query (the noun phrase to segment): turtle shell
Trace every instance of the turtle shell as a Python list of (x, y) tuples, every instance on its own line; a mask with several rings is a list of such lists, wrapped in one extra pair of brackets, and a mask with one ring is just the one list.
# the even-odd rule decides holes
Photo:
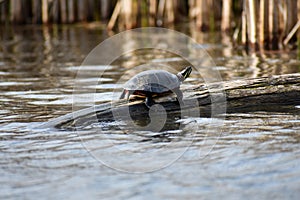
[(136, 91), (139, 93), (162, 93), (167, 92), (180, 86), (180, 82), (177, 76), (173, 74), (163, 70), (148, 70), (140, 73), (136, 75), (129, 80), (125, 83), (124, 88), (125, 89), (129, 91)]

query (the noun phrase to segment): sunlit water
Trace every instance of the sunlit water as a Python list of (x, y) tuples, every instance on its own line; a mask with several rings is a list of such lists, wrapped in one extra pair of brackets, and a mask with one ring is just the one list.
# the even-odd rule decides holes
[[(54, 128), (37, 129), (41, 124), (55, 118), (72, 112), (74, 79), (81, 63), (87, 54), (99, 43), (109, 36), (100, 29), (76, 27), (34, 27), (5, 28), (1, 33), (0, 69), (0, 124), (0, 195), (1, 199), (66, 199), (190, 199), (298, 199), (300, 195), (300, 106), (293, 106), (270, 112), (233, 113), (227, 114), (225, 120), (204, 118), (184, 119), (173, 122), (185, 124), (177, 130), (167, 130), (162, 133), (152, 132), (125, 131), (115, 128), (121, 125), (113, 122), (95, 125), (79, 131), (62, 130)], [(218, 35), (198, 35), (193, 31), (184, 30), (200, 42), (202, 47), (207, 50), (214, 60), (224, 80), (230, 80), (299, 72), (300, 63), (295, 52), (277, 52), (262, 54), (247, 54), (240, 48), (232, 47), (230, 43), (221, 42)], [(122, 57), (108, 68), (101, 66), (86, 66), (85, 78), (79, 81), (87, 83), (99, 78), (97, 73), (106, 70), (99, 85), (89, 88), (97, 91), (95, 98), (98, 104), (110, 101), (113, 97), (114, 88), (121, 88), (116, 82), (129, 69), (144, 62), (150, 61), (175, 65), (182, 62), (168, 54), (148, 53), (131, 57)], [(160, 168), (153, 171), (151, 166), (157, 166), (177, 152), (183, 150), (182, 155), (173, 157)], [(204, 81), (195, 73), (186, 81), (186, 85)], [(124, 165), (119, 168), (133, 172), (150, 167), (149, 173), (129, 173), (117, 171), (118, 165)], [(155, 157), (149, 157), (148, 163), (141, 158), (152, 153), (161, 150)], [(134, 155), (142, 154), (138, 160), (129, 160)], [(111, 163), (120, 155), (124, 158)], [(100, 127), (102, 132), (92, 131)], [(214, 127), (210, 125), (213, 120)]]

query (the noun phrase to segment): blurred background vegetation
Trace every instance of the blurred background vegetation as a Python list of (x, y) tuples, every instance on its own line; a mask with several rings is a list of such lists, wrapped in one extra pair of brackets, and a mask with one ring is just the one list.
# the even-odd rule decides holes
[(0, 22), (2, 25), (2, 29), (11, 24), (68, 24), (94, 22), (98, 25), (117, 32), (138, 27), (146, 27), (151, 26), (173, 28), (178, 25), (185, 23), (194, 23), (195, 31), (204, 32), (211, 32), (220, 31), (231, 38), (233, 42), (244, 45), (249, 49), (256, 50), (260, 50), (295, 49), (299, 45), (300, 35), (298, 30), (300, 26), (300, 0), (0, 0)]

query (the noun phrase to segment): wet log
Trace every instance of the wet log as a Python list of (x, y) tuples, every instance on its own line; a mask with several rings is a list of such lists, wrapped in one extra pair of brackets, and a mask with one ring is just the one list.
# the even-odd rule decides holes
[[(221, 82), (206, 84), (202, 83), (191, 87), (183, 89), (184, 97), (184, 101), (196, 100), (202, 117), (211, 117), (212, 104), (217, 108), (218, 106), (224, 110), (223, 117), (228, 113), (240, 113), (261, 111), (278, 112), (278, 109), (288, 107), (300, 114), (300, 110), (295, 107), (300, 105), (300, 73), (295, 74), (279, 75), (268, 77), (247, 79)], [(70, 129), (74, 128), (75, 124), (80, 124), (87, 127), (96, 116), (98, 121), (103, 122), (114, 121), (114, 113), (118, 112), (122, 113), (124, 109), (128, 109), (132, 119), (142, 121), (148, 118), (149, 110), (145, 105), (141, 99), (133, 98), (128, 105), (125, 100), (115, 101), (113, 108), (111, 102), (98, 105), (94, 107), (81, 110), (57, 118), (43, 124), (41, 128), (47, 128)], [(176, 100), (175, 96), (165, 96), (154, 100), (162, 106), (163, 106), (170, 118), (180, 115), (181, 110), (180, 106)], [(221, 95), (221, 98), (216, 97)], [(194, 108), (186, 108), (189, 109), (196, 109)]]

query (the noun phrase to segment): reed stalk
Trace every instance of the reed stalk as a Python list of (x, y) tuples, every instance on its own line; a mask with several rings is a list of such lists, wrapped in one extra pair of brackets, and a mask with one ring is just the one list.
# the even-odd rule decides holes
[(125, 29), (131, 29), (133, 27), (132, 22), (133, 18), (132, 20), (133, 9), (132, 11), (133, 5), (133, 4), (132, 0), (121, 0), (121, 11), (124, 22)]
[(256, 26), (255, 9), (255, 5), (254, 0), (247, 0), (246, 3), (246, 16), (248, 31), (247, 30), (248, 40), (248, 45), (251, 47), (255, 46), (256, 42)]
[(157, 4), (157, 0), (149, 0), (149, 25), (151, 26), (155, 26), (156, 24), (156, 20)]
[(252, 49), (258, 44), (260, 49), (277, 49), (295, 46), (300, 39), (299, 23), (300, 17), (300, 0), (197, 0), (92, 0), (0, 0), (0, 23), (5, 23), (10, 22), (19, 24), (34, 23), (32, 24), (69, 23), (83, 22), (110, 19), (106, 27), (110, 30), (119, 26), (120, 30), (129, 29), (139, 26), (168, 26), (188, 19), (195, 24), (196, 31), (209, 31), (220, 30), (229, 34), (227, 35), (233, 35), (234, 39)]
[(41, 4), (42, 3), (41, 0), (36, 0), (31, 3), (33, 3), (32, 8), (32, 23), (37, 24), (38, 24), (42, 23), (42, 19)]
[(174, 13), (173, 1), (170, 1), (170, 0), (166, 2), (166, 18), (167, 24), (175, 23), (174, 22), (174, 18), (175, 20)]
[(202, 0), (202, 6), (203, 20), (201, 30), (206, 31), (208, 31), (210, 27), (211, 17), (212, 16), (214, 16), (210, 14), (214, 12), (210, 12), (212, 9), (212, 0)]
[(231, 16), (232, 0), (223, 0), (222, 9), (222, 13), (221, 30), (224, 32), (228, 32), (230, 30), (231, 26), (230, 27), (231, 20)]
[(77, 9), (78, 20), (82, 22), (88, 21), (87, 20), (87, 1), (85, 0), (77, 0), (77, 7), (78, 11)]
[(292, 41), (290, 42), (295, 42), (297, 39), (298, 38), (294, 35), (298, 29), (297, 26), (298, 23), (296, 22), (298, 21), (297, 17), (297, 1), (285, 1), (286, 5), (286, 22), (285, 29), (283, 34), (283, 38), (285, 38), (284, 42), (282, 43), (287, 46), (287, 42)]
[(48, 14), (48, 0), (42, 0), (42, 20), (44, 24), (47, 24), (48, 22), (49, 17)]
[(22, 10), (21, 6), (22, 4), (17, 0), (11, 0), (10, 5), (11, 21), (15, 23), (23, 23), (22, 14)]
[(59, 23), (60, 21), (60, 12), (59, 1), (57, 0), (53, 0), (52, 5), (52, 13), (51, 11), (52, 15), (52, 19), (53, 23)]
[(9, 3), (8, 5), (7, 1), (2, 1), (0, 4), (0, 11), (1, 23), (5, 23), (6, 24), (9, 20), (7, 16), (9, 16)]
[(156, 22), (157, 26), (163, 26), (163, 19), (165, 7), (165, 1), (167, 0), (160, 0), (158, 5), (157, 20)]
[[(297, 3), (297, 19), (299, 22), (300, 18), (300, 0), (298, 0)], [(300, 32), (298, 29), (297, 41), (298, 39), (298, 49), (300, 49)]]
[(242, 17), (241, 22), (241, 43), (244, 45), (246, 45), (247, 41), (247, 27), (246, 12), (246, 4), (244, 0), (243, 5), (243, 9), (241, 19)]
[(189, 10), (189, 17), (192, 22), (196, 17), (198, 13), (197, 12), (198, 8), (197, 10), (196, 4), (196, 0), (188, 0)]
[(87, 0), (86, 9), (86, 19), (87, 21), (91, 21), (95, 20), (96, 16), (95, 18), (96, 15), (95, 10), (94, 10), (96, 6), (96, 2), (93, 0)]
[(296, 24), (298, 20), (297, 19), (297, 1), (293, 0), (294, 1), (284, 1), (286, 4), (287, 5), (286, 10), (287, 10), (286, 12), (287, 16), (286, 25), (286, 33), (289, 33), (295, 25)]
[(59, 0), (60, 5), (59, 3), (61, 15), (61, 22), (65, 24), (65, 23), (69, 22), (67, 20), (67, 13), (68, 15), (67, 8), (67, 4), (66, 0)]
[(259, 32), (258, 37), (258, 41), (260, 48), (264, 48), (265, 34), (265, 26), (266, 28), (265, 20), (265, 16), (266, 12), (265, 8), (266, 8), (265, 4), (265, 0), (260, 0), (259, 5), (259, 18), (258, 23), (259, 21), (258, 30)]
[(115, 5), (116, 7), (116, 1), (114, 0), (100, 0), (101, 16), (102, 21), (103, 19), (106, 20), (110, 18), (111, 13), (110, 13), (112, 9), (113, 11), (114, 7)]
[(118, 0), (118, 1), (115, 7), (112, 15), (108, 23), (107, 28), (108, 30), (112, 30), (114, 28), (116, 21), (121, 9), (121, 4), (120, 0)]
[(275, 18), (275, 14), (276, 12), (275, 7), (277, 7), (273, 4), (275, 4), (274, 0), (269, 0), (269, 7), (268, 12), (269, 16), (268, 18), (269, 26), (268, 33), (269, 37), (268, 35), (269, 42), (268, 40), (269, 48), (273, 49), (271, 48), (275, 45), (273, 44), (276, 43), (275, 30), (276, 27), (273, 26), (277, 23), (274, 22)]
[(271, 45), (270, 49), (279, 49), (279, 35), (280, 31), (279, 26), (279, 12), (278, 8), (279, 10), (278, 3), (279, 5), (279, 0), (272, 0), (274, 1), (273, 14), (274, 15), (273, 20), (273, 29), (272, 36), (273, 34), (273, 39), (271, 43), (272, 47)]
[(68, 11), (67, 15), (68, 23), (74, 23), (75, 21), (75, 5), (74, 7), (75, 3), (75, 0), (67, 0), (67, 9)]
[(284, 45), (287, 45), (291, 39), (300, 27), (300, 20), (298, 20), (298, 21), (289, 33), (283, 42)]
[(204, 27), (203, 22), (204, 22), (203, 15), (203, 2), (206, 0), (197, 0), (195, 5), (197, 10), (196, 15), (196, 25), (199, 30), (203, 30)]

